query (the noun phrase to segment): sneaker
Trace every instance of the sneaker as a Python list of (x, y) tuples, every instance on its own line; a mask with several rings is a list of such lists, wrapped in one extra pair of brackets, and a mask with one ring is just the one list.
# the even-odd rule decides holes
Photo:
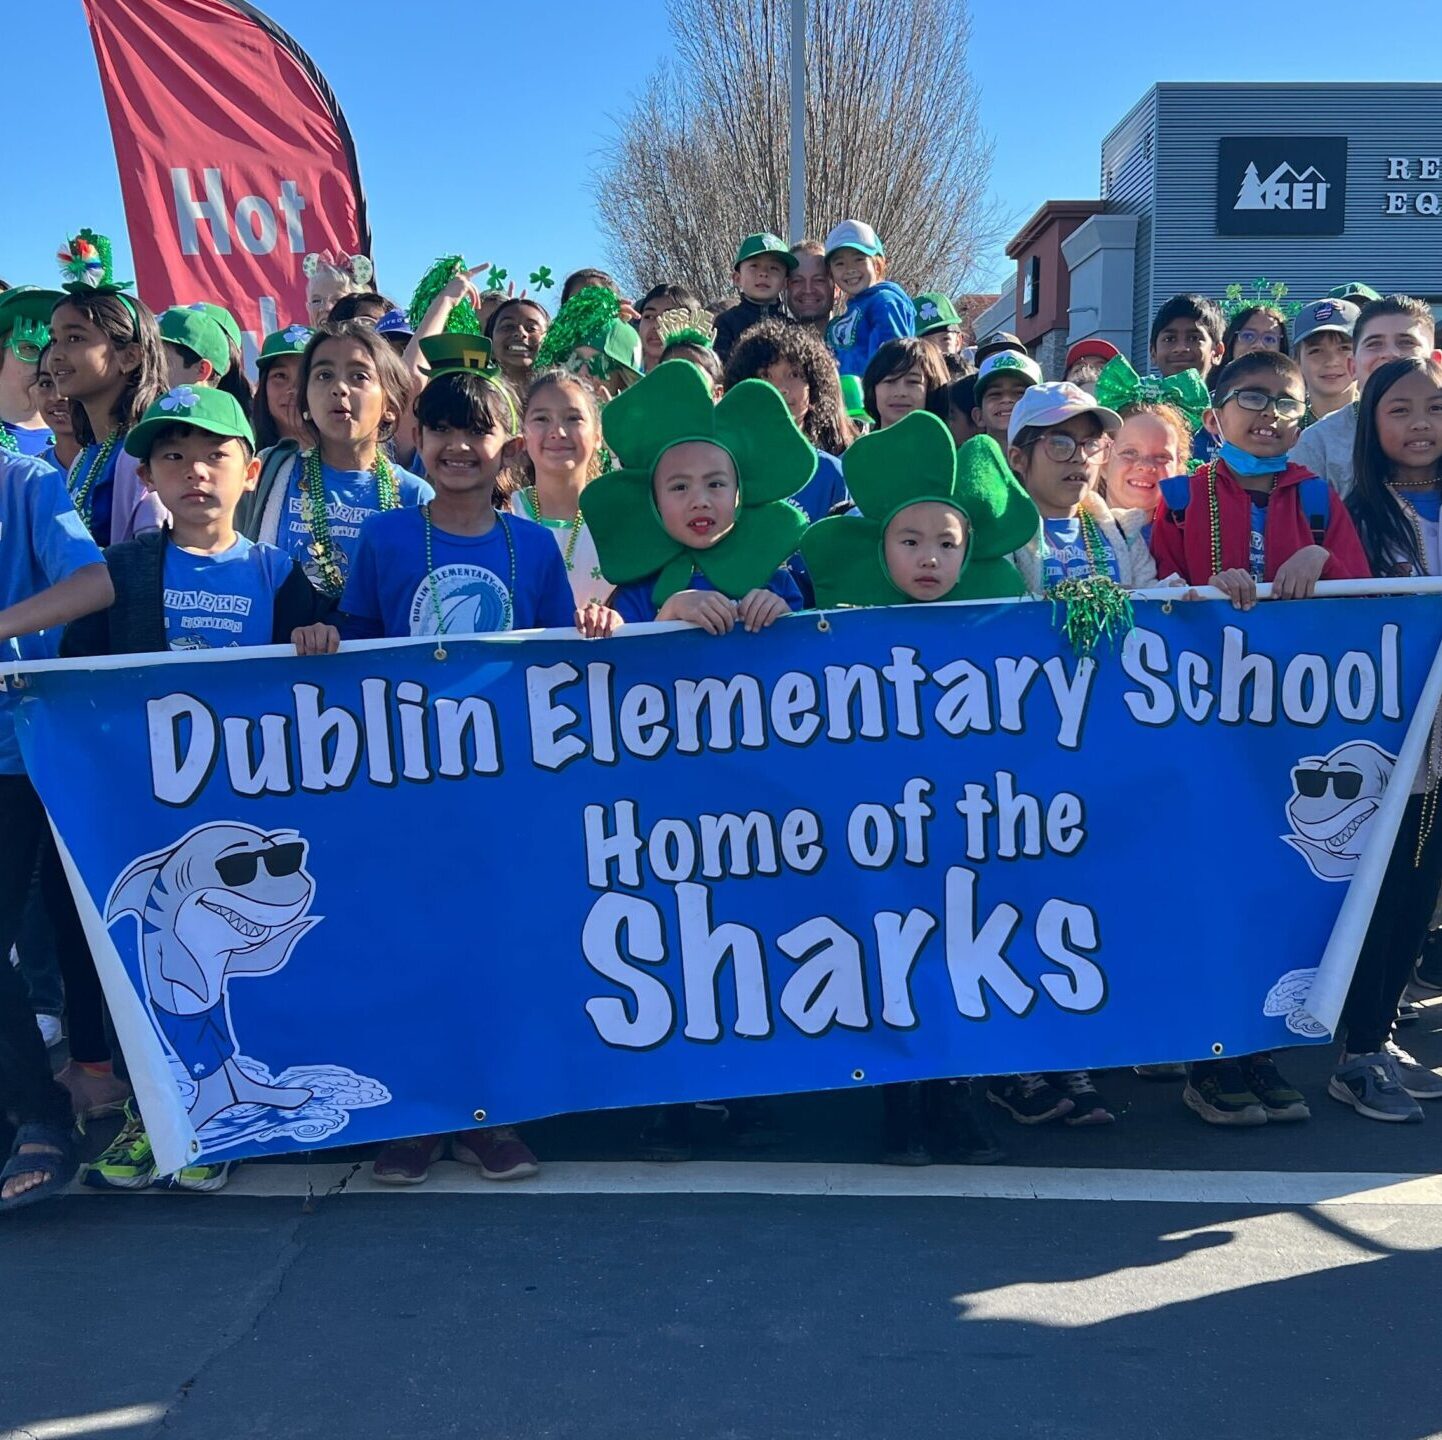
[(1260, 1100), (1269, 1121), (1278, 1122), (1302, 1121), (1310, 1118), (1310, 1109), (1303, 1095), (1283, 1077), (1269, 1054), (1260, 1053), (1243, 1059), (1239, 1063), (1242, 1075), (1248, 1089)]
[(458, 1163), (476, 1167), (484, 1178), (496, 1181), (511, 1181), (530, 1177), (539, 1173), (540, 1165), (535, 1155), (512, 1127), (502, 1126), (473, 1130), (454, 1135), (451, 1140), (451, 1155)]
[(1402, 1087), (1396, 1076), (1390, 1056), (1385, 1051), (1345, 1058), (1328, 1082), (1328, 1092), (1333, 1098), (1350, 1105), (1361, 1115), (1379, 1121), (1403, 1123), (1420, 1123), (1425, 1119), (1421, 1107)]
[(1184, 1103), (1210, 1125), (1248, 1127), (1267, 1124), (1268, 1113), (1261, 1100), (1250, 1088), (1237, 1061), (1203, 1062), (1192, 1065), (1183, 1095)]
[(1018, 1123), (1031, 1125), (1045, 1123), (1071, 1114), (1075, 1107), (1073, 1101), (1058, 1090), (1041, 1074), (1032, 1073), (1021, 1075), (995, 1078), (988, 1082), (986, 1093), (989, 1101), (1008, 1111)]
[(392, 1141), (382, 1147), (372, 1164), (371, 1176), (376, 1182), (389, 1185), (406, 1186), (423, 1184), (428, 1177), (430, 1167), (442, 1158), (445, 1150), (445, 1141), (443, 1136), (421, 1136)]
[(1173, 1081), (1186, 1079), (1187, 1071), (1185, 1064), (1179, 1063), (1163, 1063), (1150, 1065), (1138, 1065), (1133, 1067), (1134, 1072), (1138, 1077), (1151, 1081)]
[(935, 1157), (963, 1164), (996, 1164), (1002, 1159), (1004, 1153), (985, 1118), (978, 1113), (974, 1104), (971, 1082), (966, 1079), (927, 1082), (924, 1087), (929, 1149)]
[(684, 1163), (692, 1158), (692, 1107), (680, 1104), (657, 1106), (640, 1134), (639, 1159), (657, 1163)]
[(54, 1015), (37, 1013), (35, 1017), (37, 1025), (47, 1050), (53, 1048), (59, 1044), (63, 1038), (63, 1027), (61, 1019)]
[(132, 1101), (124, 1105), (125, 1121), (116, 1137), (95, 1160), (82, 1167), (81, 1180), (87, 1187), (101, 1189), (135, 1190), (147, 1188), (155, 1178), (156, 1170), (153, 1152), (141, 1118)]
[(1391, 1059), (1394, 1076), (1408, 1095), (1417, 1100), (1426, 1100), (1442, 1098), (1442, 1077), (1395, 1043), (1389, 1040), (1384, 1047), (1384, 1053)]
[(921, 1082), (900, 1082), (882, 1086), (883, 1115), (882, 1164), (917, 1167), (930, 1165), (934, 1161), (927, 1142), (926, 1094)]
[(1093, 1082), (1088, 1071), (1054, 1073), (1047, 1078), (1057, 1091), (1071, 1098), (1073, 1110), (1064, 1117), (1067, 1126), (1090, 1126), (1111, 1124), (1115, 1119)]
[(55, 1077), (70, 1093), (75, 1116), (80, 1122), (108, 1114), (124, 1112), (132, 1096), (131, 1086), (108, 1070), (93, 1071), (72, 1060)]
[(156, 1182), (156, 1188), (199, 1193), (207, 1193), (221, 1190), (228, 1182), (232, 1162), (217, 1162), (184, 1167), (179, 1171)]

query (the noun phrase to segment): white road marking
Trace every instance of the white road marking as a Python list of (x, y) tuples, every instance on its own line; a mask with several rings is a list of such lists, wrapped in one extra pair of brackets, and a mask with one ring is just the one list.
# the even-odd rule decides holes
[[(486, 1181), (474, 1169), (447, 1162), (434, 1166), (425, 1185), (400, 1187), (375, 1183), (368, 1161), (358, 1166), (330, 1162), (313, 1164), (243, 1163), (234, 1169), (223, 1197), (317, 1197), (343, 1186), (343, 1194), (436, 1195), (724, 1194), (1188, 1203), (1303, 1206), (1442, 1206), (1442, 1175), (1384, 1173), (933, 1166), (908, 1170), (877, 1165), (707, 1161), (676, 1164), (633, 1162), (559, 1162), (544, 1164), (539, 1176), (511, 1184)], [(75, 1186), (76, 1194), (105, 1194)]]

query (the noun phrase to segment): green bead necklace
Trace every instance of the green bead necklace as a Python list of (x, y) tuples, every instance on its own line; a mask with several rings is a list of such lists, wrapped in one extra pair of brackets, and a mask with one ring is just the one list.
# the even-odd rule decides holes
[[(316, 563), (321, 579), (321, 588), (327, 595), (338, 596), (344, 588), (344, 579), (329, 524), (319, 447), (306, 452), (303, 458), (300, 491), (306, 503), (312, 538), (310, 553)], [(393, 471), (383, 452), (378, 449), (369, 471), (376, 481), (378, 510), (387, 511), (399, 508), (400, 498)]]
[(72, 495), (72, 501), (87, 530), (91, 528), (94, 501), (93, 490), (95, 483), (104, 474), (110, 457), (120, 437), (119, 430), (112, 430), (101, 445), (85, 472), (79, 485)]
[[(568, 573), (573, 569), (572, 563), (580, 532), (584, 523), (582, 510), (578, 502), (575, 516), (571, 524), (568, 538), (563, 553), (564, 564)], [(533, 484), (525, 489), (527, 503), (537, 523), (545, 523), (540, 504), (537, 484)]]
[[(434, 655), (437, 660), (445, 660), (448, 656), (443, 641), (444, 625), (435, 578), (433, 551), (433, 526), (430, 505), (428, 501), (421, 508), (424, 527), (426, 574), (438, 642)], [(506, 515), (496, 515), (506, 541), (509, 560), (509, 582), (503, 606), (503, 629), (508, 631), (513, 628), (514, 611), (513, 598), (515, 592), (517, 567), (515, 546)]]

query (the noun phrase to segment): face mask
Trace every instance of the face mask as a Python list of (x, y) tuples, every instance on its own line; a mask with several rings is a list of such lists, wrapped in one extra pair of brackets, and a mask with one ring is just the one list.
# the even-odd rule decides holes
[(1237, 475), (1249, 477), (1281, 473), (1290, 463), (1286, 454), (1274, 457), (1259, 457), (1244, 451), (1231, 442), (1223, 440), (1218, 446), (1217, 454)]

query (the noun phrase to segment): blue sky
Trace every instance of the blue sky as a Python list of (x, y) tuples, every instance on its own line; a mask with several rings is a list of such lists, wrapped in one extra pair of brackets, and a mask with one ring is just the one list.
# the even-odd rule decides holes
[[(474, 263), (488, 258), (517, 276), (545, 263), (558, 274), (604, 258), (586, 179), (615, 115), (669, 50), (662, 0), (634, 0), (600, 9), (571, 0), (481, 9), (470, 0), (260, 0), (261, 7), (294, 35), (324, 70), (348, 115), (360, 151), (382, 284), (402, 299), (435, 254), (459, 249)], [(1189, 7), (1125, 0), (1084, 7), (1037, 0), (1025, 11), (984, 0), (975, 7), (971, 66), (982, 91), (982, 121), (997, 141), (992, 187), (1014, 231), (1044, 199), (1096, 196), (1101, 137), (1156, 80), (1434, 80), (1442, 41), (1440, 0), (1388, 0), (1384, 31), (1369, 51), (1355, 0), (1306, 0), (1304, 7), (1261, 7), (1252, 0), (1215, 0)], [(6, 16), (6, 50), (26, 57), (39, 96), (21, 120), (13, 100), (0, 135), (0, 165), (11, 183), (0, 240), (0, 274), (11, 281), (52, 282), (55, 252), (68, 232), (86, 223), (115, 237), (120, 266), (128, 262), (118, 181), (93, 55), (79, 0), (47, 0)], [(1002, 242), (979, 280), (993, 282), (1009, 272)], [(1304, 13), (1306, 30), (1287, 21)]]

